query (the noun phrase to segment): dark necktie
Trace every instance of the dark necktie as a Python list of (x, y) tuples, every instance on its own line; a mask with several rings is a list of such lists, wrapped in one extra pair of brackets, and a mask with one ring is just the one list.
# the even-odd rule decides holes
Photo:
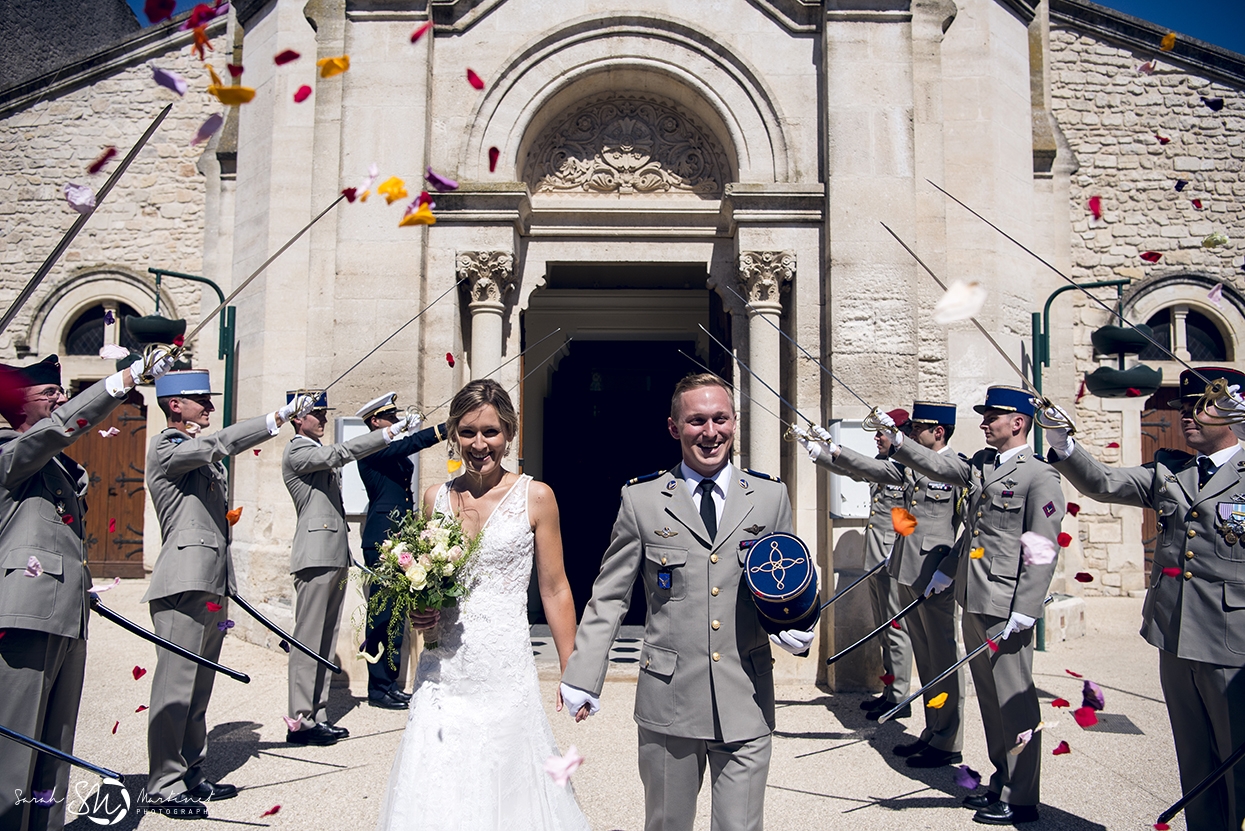
[(1204, 488), (1217, 470), (1217, 466), (1213, 462), (1208, 456), (1201, 456), (1197, 458), (1197, 464), (1199, 471), (1199, 489)]
[(712, 479), (702, 479), (698, 487), (701, 493), (700, 504), (700, 515), (707, 531), (710, 541), (716, 536), (717, 524), (716, 508), (712, 494), (714, 483)]

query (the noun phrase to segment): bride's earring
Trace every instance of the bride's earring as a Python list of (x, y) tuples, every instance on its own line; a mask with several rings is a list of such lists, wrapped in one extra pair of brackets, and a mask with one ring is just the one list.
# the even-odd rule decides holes
[(456, 443), (448, 443), (447, 471), (451, 474), (455, 473), (462, 467), (463, 463), (460, 457), (458, 446)]

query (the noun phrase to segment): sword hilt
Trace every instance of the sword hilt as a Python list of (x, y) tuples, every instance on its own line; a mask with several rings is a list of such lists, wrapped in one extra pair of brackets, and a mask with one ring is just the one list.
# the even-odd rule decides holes
[[(1032, 400), (1035, 407), (1034, 421), (1045, 430), (1058, 429), (1066, 429), (1069, 435), (1076, 434), (1076, 428), (1070, 417), (1063, 413), (1062, 409), (1055, 406), (1048, 398), (1038, 395), (1033, 395)], [(1056, 410), (1060, 414), (1054, 415), (1048, 415), (1047, 410)]]
[(1245, 411), (1238, 410), (1231, 412), (1225, 412), (1216, 407), (1216, 414), (1209, 414), (1208, 407), (1215, 405), (1221, 399), (1230, 397), (1228, 390), (1229, 384), (1226, 378), (1221, 377), (1214, 380), (1207, 385), (1205, 390), (1194, 405), (1193, 414), (1194, 420), (1202, 426), (1229, 426), (1235, 424), (1245, 423)]
[(880, 420), (880, 412), (878, 407), (874, 406), (866, 417), (861, 422), (862, 429), (873, 432), (887, 432), (893, 435), (899, 433), (899, 428), (893, 424), (889, 425)]

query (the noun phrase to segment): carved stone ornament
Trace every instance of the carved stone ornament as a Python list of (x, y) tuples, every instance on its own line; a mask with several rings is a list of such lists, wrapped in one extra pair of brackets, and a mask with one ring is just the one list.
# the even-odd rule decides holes
[(796, 258), (793, 251), (754, 251), (741, 253), (739, 259), (739, 274), (749, 303), (780, 302), (780, 294), (782, 287), (793, 279), (796, 269)]
[(582, 104), (551, 125), (529, 152), (525, 180), (531, 184), (533, 193), (574, 192), (631, 194), (635, 193), (682, 192), (708, 196), (720, 195), (730, 174), (724, 151), (711, 134), (686, 114), (661, 101), (639, 96), (599, 99)]
[(456, 259), (457, 277), (468, 279), (471, 302), (489, 302), (500, 303), (513, 286), (513, 254), (505, 251), (478, 251), (476, 252), (458, 252)]

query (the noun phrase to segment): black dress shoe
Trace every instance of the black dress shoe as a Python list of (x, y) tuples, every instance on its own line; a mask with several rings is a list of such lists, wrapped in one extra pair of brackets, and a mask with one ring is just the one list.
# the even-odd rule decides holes
[(893, 706), (888, 703), (884, 695), (880, 695), (876, 697), (867, 698), (860, 703), (860, 709), (867, 711), (884, 705)]
[(1036, 806), (1012, 806), (1000, 800), (993, 803), (987, 807), (979, 810), (975, 813), (973, 818), (975, 822), (993, 825), (1013, 825), (1023, 823), (1038, 821), (1038, 811)]
[(412, 699), (412, 695), (396, 687), (389, 691), (390, 695), (403, 701), (408, 702)]
[(368, 697), (368, 706), (384, 709), (395, 710), (404, 710), (409, 708), (409, 699), (400, 698), (395, 692), (391, 691), (378, 697)]
[(962, 754), (958, 752), (948, 751), (928, 747), (924, 750), (906, 758), (906, 766), (914, 768), (933, 768), (962, 763)]
[(349, 730), (343, 727), (332, 725), (326, 722), (321, 722), (318, 726), (326, 728), (332, 734), (339, 739), (348, 738), (350, 734)]
[(305, 745), (326, 746), (335, 744), (340, 737), (326, 725), (322, 723), (309, 728), (305, 728), (295, 731), (287, 731), (286, 742), (295, 745)]
[(982, 794), (971, 794), (965, 797), (962, 801), (962, 805), (967, 808), (975, 810), (984, 809), (999, 800), (1000, 795), (992, 792), (987, 792)]
[(237, 795), (237, 787), (231, 784), (214, 784), (205, 780), (185, 792), (198, 801), (216, 801), (233, 798)]
[(195, 798), (188, 791), (163, 799), (150, 799), (142, 805), (143, 809), (148, 812), (157, 813), (170, 818), (179, 819), (204, 819), (208, 818), (207, 808), (203, 801)]
[(929, 747), (928, 743), (922, 740), (918, 739), (916, 741), (909, 743), (897, 745), (893, 748), (892, 752), (897, 756), (902, 757), (909, 757), (922, 752)]
[[(882, 706), (872, 710), (867, 711), (865, 714), (866, 719), (870, 721), (876, 721), (885, 713), (894, 707), (895, 703), (888, 702)], [(911, 717), (912, 713), (910, 705), (906, 705), (891, 718), (899, 719)]]

